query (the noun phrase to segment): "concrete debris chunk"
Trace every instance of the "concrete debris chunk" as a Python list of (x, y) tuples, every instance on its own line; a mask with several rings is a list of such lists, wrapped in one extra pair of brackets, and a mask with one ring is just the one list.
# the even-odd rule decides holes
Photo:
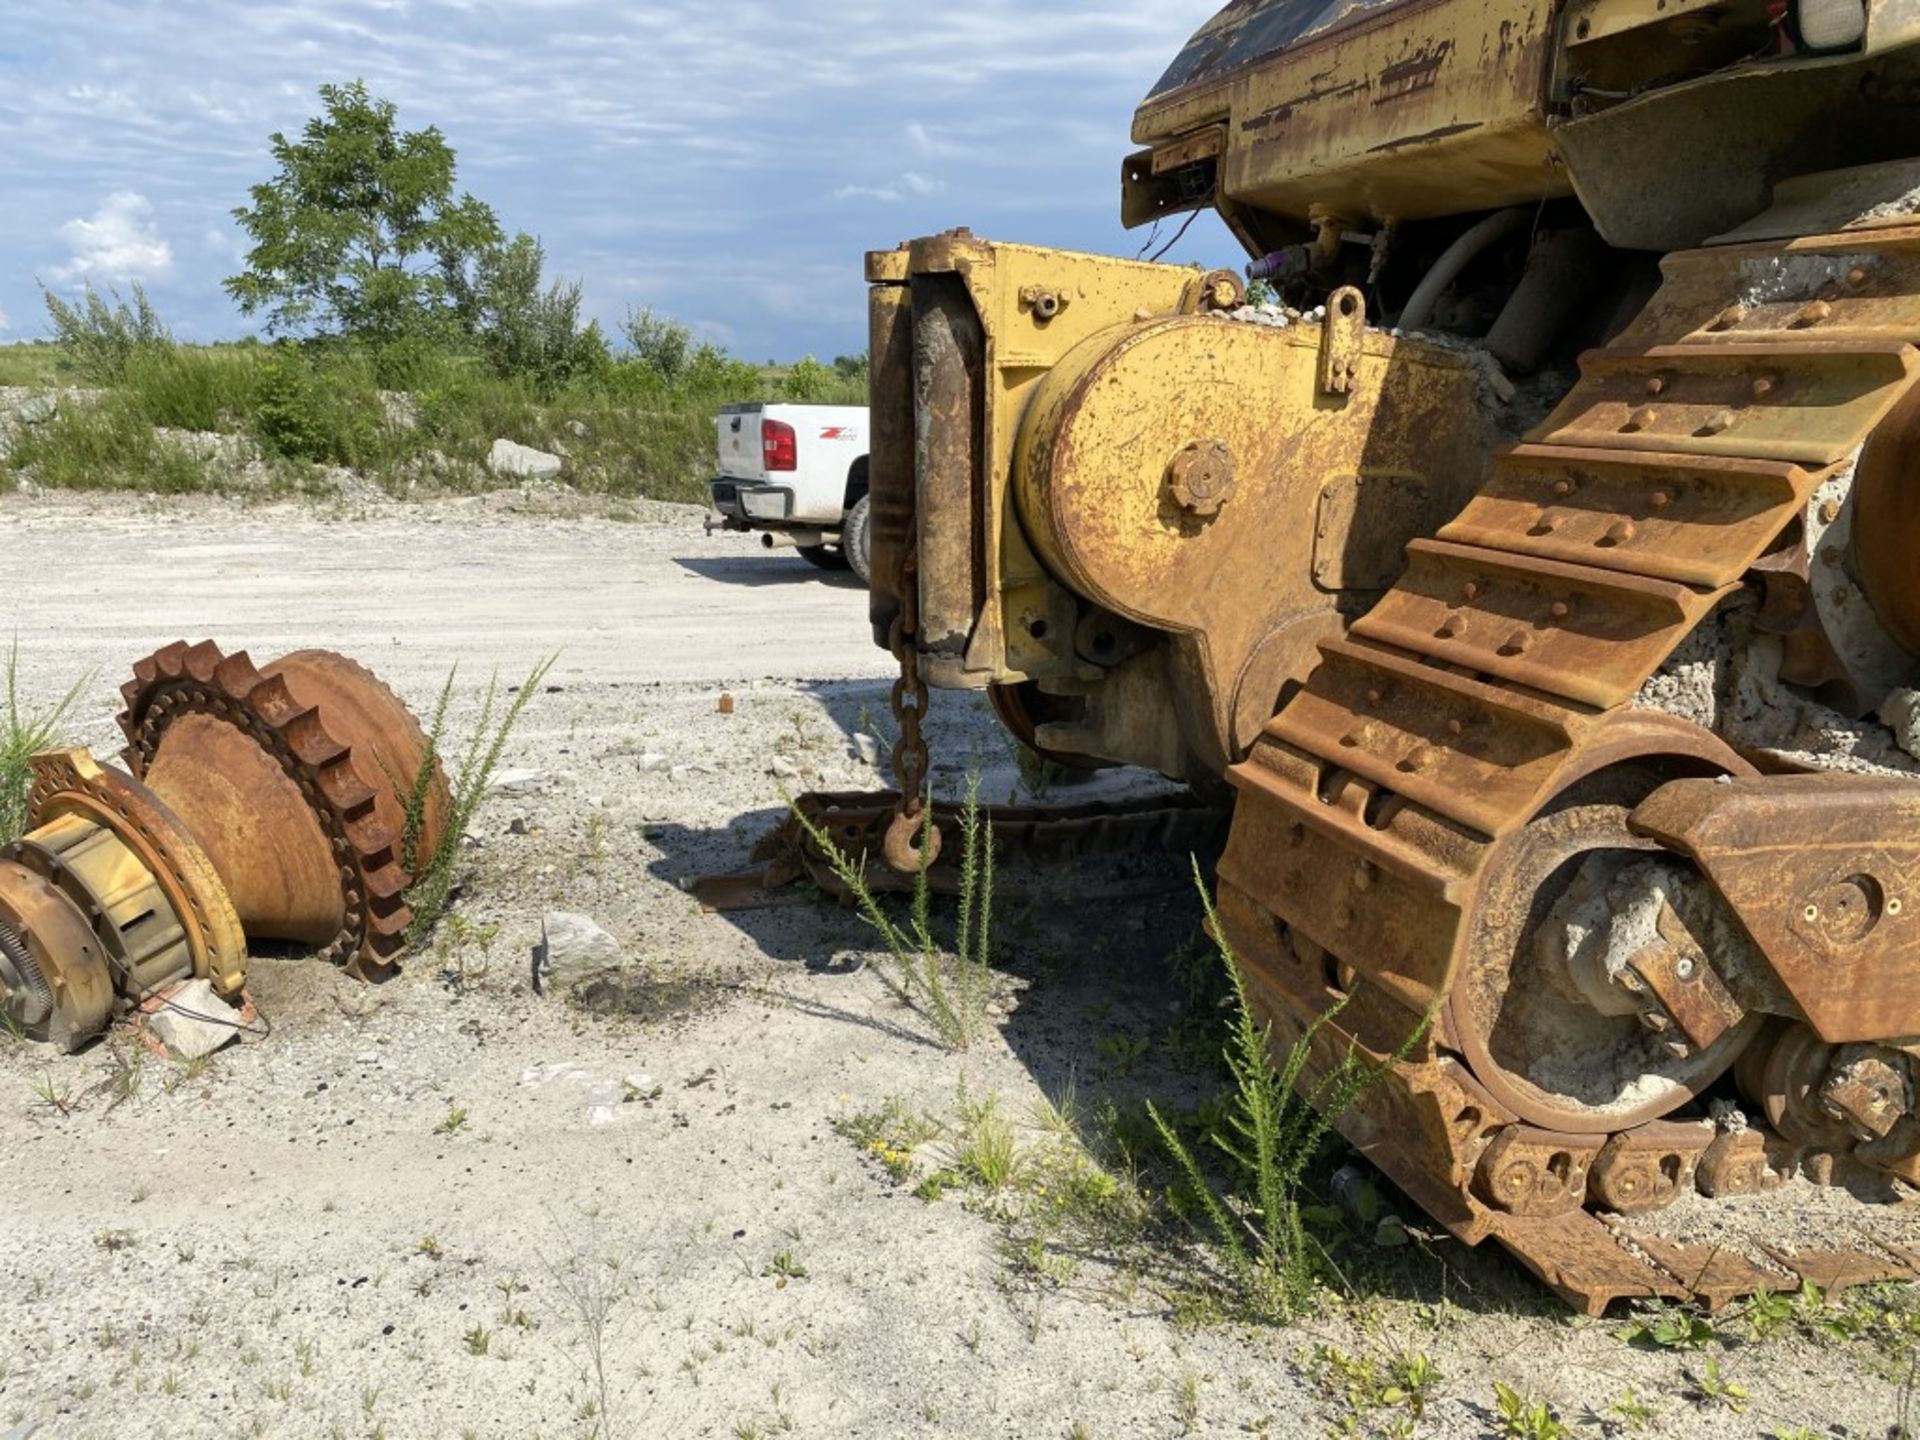
[(542, 940), (534, 955), (533, 980), (537, 993), (552, 994), (567, 991), (588, 978), (625, 967), (625, 953), (617, 940), (589, 916), (568, 912), (548, 912), (542, 919)]
[(514, 478), (543, 480), (557, 478), (565, 467), (561, 457), (502, 438), (495, 441), (488, 455), (488, 467), (494, 474)]
[(23, 425), (38, 425), (53, 419), (59, 408), (59, 397), (52, 393), (42, 393), (30, 397), (15, 409), (15, 418)]
[(166, 996), (162, 1005), (148, 1020), (149, 1031), (166, 1046), (171, 1053), (185, 1062), (202, 1059), (237, 1039), (242, 1022), (240, 1012), (216, 994), (209, 980), (196, 978)]
[(496, 773), (489, 787), (490, 794), (523, 797), (538, 794), (548, 787), (550, 778), (547, 772), (537, 769), (503, 769)]
[(1883, 704), (1879, 712), (1880, 719), (1893, 731), (1896, 744), (1909, 755), (1920, 758), (1920, 690), (1907, 688), (1893, 691)]

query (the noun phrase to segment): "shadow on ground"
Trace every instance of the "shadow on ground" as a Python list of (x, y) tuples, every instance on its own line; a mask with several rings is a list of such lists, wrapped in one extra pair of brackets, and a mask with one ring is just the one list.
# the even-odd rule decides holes
[[(1191, 873), (1195, 858), (1209, 876), (1218, 857), (1156, 853), (1001, 870), (994, 892), (994, 968), (1022, 983), (999, 1033), (1042, 1091), (1071, 1112), (1090, 1152), (1111, 1155), (1117, 1114), (1139, 1156), (1157, 1145), (1144, 1125), (1143, 1104), (1150, 1099), (1164, 1112), (1187, 1113), (1218, 1098), (1225, 1078), (1217, 1062), (1230, 1013), (1219, 955), (1201, 929), (1203, 910)], [(1338, 1284), (1355, 1294), (1422, 1304), (1450, 1303), (1474, 1313), (1555, 1316), (1562, 1310), (1532, 1277), (1493, 1246), (1469, 1252), (1435, 1225), (1335, 1135), (1310, 1175), (1308, 1202), (1326, 1204), (1329, 1177), (1343, 1165), (1358, 1165), (1370, 1176), (1382, 1205), (1405, 1220), (1413, 1242), (1386, 1250), (1358, 1232), (1328, 1242)], [(716, 913), (710, 923), (734, 926), (767, 958), (827, 975), (855, 972), (873, 956), (874, 935), (852, 908), (804, 881), (776, 895), (771, 905)], [(659, 854), (654, 873), (677, 881), (741, 868), (751, 843), (786, 817), (771, 806), (740, 817), (724, 831), (661, 825), (648, 833)], [(885, 1032), (937, 1050), (925, 1027), (904, 1009), (896, 1022), (834, 1003), (825, 987), (795, 1005), (822, 1020)], [(878, 686), (838, 683), (819, 687), (823, 703), (852, 734)], [(947, 925), (950, 902), (936, 899), (936, 929)], [(1156, 1150), (1146, 1168), (1165, 1160)]]
[(756, 546), (752, 551), (736, 557), (675, 557), (675, 563), (691, 573), (705, 579), (731, 585), (753, 587), (820, 584), (865, 595), (867, 587), (850, 570), (818, 568), (790, 549), (767, 551)]

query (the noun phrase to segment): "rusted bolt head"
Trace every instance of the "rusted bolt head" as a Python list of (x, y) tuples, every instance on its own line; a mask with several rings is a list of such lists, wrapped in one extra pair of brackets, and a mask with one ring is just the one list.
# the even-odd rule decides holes
[(1633, 433), (1650, 428), (1657, 418), (1657, 412), (1651, 407), (1640, 407), (1631, 413), (1621, 427), (1624, 432)]
[(1818, 512), (1821, 523), (1830, 525), (1838, 519), (1841, 509), (1840, 503), (1836, 500), (1829, 499), (1821, 503)]
[(1665, 490), (1655, 490), (1648, 499), (1652, 510), (1659, 511), (1669, 508), (1673, 498), (1671, 493)]
[(1610, 526), (1598, 543), (1604, 547), (1612, 547), (1627, 543), (1637, 536), (1637, 526), (1630, 520), (1620, 520)]
[(1803, 307), (1793, 318), (1791, 323), (1794, 327), (1801, 328), (1812, 326), (1827, 320), (1831, 316), (1832, 308), (1830, 302), (1823, 300), (1815, 300)]
[(1736, 417), (1731, 410), (1721, 410), (1712, 414), (1702, 423), (1699, 433), (1708, 436), (1718, 435), (1731, 428), (1735, 422)]
[(1846, 279), (1849, 285), (1855, 288), (1863, 287), (1870, 278), (1868, 270), (1861, 266), (1856, 266), (1849, 269)]
[(1567, 619), (1571, 612), (1571, 606), (1565, 602), (1554, 602), (1551, 607), (1550, 612), (1552, 618), (1557, 621)]
[(1235, 484), (1235, 468), (1230, 448), (1220, 440), (1195, 441), (1178, 452), (1170, 463), (1167, 478), (1170, 492), (1176, 504), (1189, 513), (1204, 518), (1217, 514), (1230, 496)]
[(1763, 375), (1755, 378), (1751, 385), (1751, 392), (1755, 399), (1763, 400), (1772, 395), (1777, 387), (1777, 382), (1773, 376)]
[(1725, 330), (1733, 328), (1745, 320), (1749, 312), (1745, 306), (1733, 305), (1720, 312), (1711, 323), (1711, 328), (1717, 330)]
[(1645, 392), (1648, 396), (1656, 397), (1662, 394), (1667, 389), (1668, 381), (1664, 375), (1655, 375), (1647, 379), (1645, 383)]
[(1533, 636), (1525, 630), (1516, 630), (1510, 634), (1500, 648), (1500, 653), (1504, 655), (1516, 656), (1526, 653), (1532, 646)]
[(1571, 495), (1575, 489), (1575, 483), (1569, 479), (1563, 478), (1555, 481), (1552, 488), (1556, 497), (1565, 498)]

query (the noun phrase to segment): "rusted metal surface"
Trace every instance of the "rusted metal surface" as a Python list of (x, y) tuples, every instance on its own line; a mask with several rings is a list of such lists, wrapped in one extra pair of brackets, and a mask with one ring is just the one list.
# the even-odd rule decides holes
[(178, 642), (139, 662), (122, 690), (128, 765), (177, 813), (207, 850), (249, 934), (316, 945), (328, 960), (371, 976), (392, 968), (411, 918), (404, 896), (411, 879), (401, 854), (406, 794), (424, 765), (435, 765), (418, 842), (422, 855), (433, 852), (451, 806), (445, 783), (418, 724), (397, 697), (361, 666), (332, 652), (301, 651), (258, 669), (243, 652), (228, 657), (215, 644)]
[[(1657, 318), (1698, 312), (1691, 290), (1655, 296), (1632, 349), (1590, 354), (1572, 396), (1525, 444), (1502, 457), (1485, 489), (1435, 543), (1415, 544), (1411, 568), (1288, 701), (1233, 778), (1240, 800), (1220, 877), (1225, 931), (1274, 1010), (1311, 1018), (1344, 992), (1349, 1006), (1330, 1029), (1375, 1048), (1438, 1005), (1433, 1061), (1401, 1064), (1340, 1123), (1355, 1143), (1464, 1240), (1497, 1238), (1572, 1302), (1593, 1311), (1619, 1295), (1697, 1295), (1713, 1304), (1794, 1273), (1761, 1256), (1638, 1245), (1628, 1218), (1603, 1227), (1580, 1214), (1580, 1202), (1629, 1216), (1693, 1190), (1724, 1199), (1768, 1190), (1796, 1167), (1837, 1178), (1850, 1166), (1920, 1173), (1911, 1055), (1893, 1045), (1832, 1045), (1805, 1025), (1770, 1026), (1756, 1004), (1811, 1008), (1834, 1038), (1891, 1041), (1912, 1030), (1920, 996), (1906, 996), (1887, 898), (1912, 891), (1920, 786), (1822, 775), (1794, 781), (1796, 802), (1703, 730), (1626, 708), (1636, 690), (1879, 427), (1902, 422), (1916, 369), (1905, 338), (1818, 340), (1799, 328), (1719, 339), (1662, 331)], [(1795, 972), (1789, 942), (1806, 954), (1793, 981), (1753, 976), (1668, 916), (1612, 978), (1620, 1005), (1582, 1038), (1548, 1023), (1574, 992), (1539, 956), (1541, 927), (1580, 854), (1695, 856), (1735, 911), (1769, 915), (1750, 924), (1766, 969)], [(1455, 1126), (1409, 1102), (1447, 1054), (1459, 1055), (1504, 1124)], [(1741, 1056), (1740, 1081), (1758, 1111), (1742, 1129), (1667, 1120)], [(1605, 1034), (1623, 1058), (1619, 1096), (1580, 1072), (1601, 1070)], [(1706, 262), (1668, 265), (1690, 286)], [(1717, 852), (1706, 846), (1716, 814), (1728, 828)]]
[[(1648, 680), (1757, 569), (1775, 576), (1760, 623), (1805, 629), (1785, 647), (1794, 684), (1850, 677), (1823, 602), (1822, 498), (1861, 469), (1890, 513), (1904, 505), (1920, 367), (1916, 226), (1893, 227), (1672, 257), (1662, 287), (1523, 443), (1493, 454), (1478, 371), (1441, 346), (1331, 321), (1259, 327), (1204, 314), (1205, 278), (946, 236), (904, 251), (915, 313), (957, 343), (915, 342), (951, 391), (923, 390), (914, 498), (921, 544), (919, 596), (941, 595), (953, 621), (920, 647), (933, 686), (989, 686), (1014, 733), (1081, 758), (1143, 762), (1187, 778), (1226, 769), (1238, 802), (1219, 873), (1220, 921), (1279, 1046), (1343, 1003), (1315, 1040), (1306, 1084), (1357, 1050), (1388, 1070), (1338, 1122), (1359, 1150), (1464, 1242), (1499, 1241), (1572, 1303), (1593, 1313), (1621, 1296), (1699, 1297), (1712, 1305), (1794, 1274), (1763, 1254), (1640, 1243), (1632, 1219), (1696, 1193), (1733, 1202), (1795, 1174), (1870, 1187), (1920, 1177), (1915, 1058), (1901, 1045), (1919, 1000), (1900, 991), (1843, 1032), (1814, 1012), (1874, 991), (1892, 952), (1886, 897), (1920, 883), (1903, 868), (1920, 812), (1896, 784), (1825, 785), (1824, 819), (1789, 805), (1747, 892), (1777, 909), (1802, 870), (1828, 925), (1881, 937), (1810, 1006), (1721, 870), (1735, 861), (1652, 821), (1690, 794), (1705, 830), (1777, 784), (1710, 730), (1634, 704)], [(1158, 818), (995, 814), (996, 833), (1031, 855), (1070, 854)], [(846, 851), (880, 857), (897, 812), (886, 797), (810, 797), (803, 804)], [(1858, 545), (1888, 579), (1874, 605), (1894, 630), (1913, 585), (1903, 511)], [(770, 879), (831, 873), (793, 824), (716, 900), (748, 900)], [(1226, 189), (1246, 184), (1252, 151), (1235, 121), (1223, 156), (1168, 157), (1162, 175), (1217, 161)], [(931, 875), (952, 885), (955, 816), (935, 812), (950, 849)], [(1446, 61), (1393, 83), (1448, 83)], [(912, 880), (873, 864), (869, 876), (898, 887)], [(1256, 204), (1285, 212), (1280, 182)]]
[(32, 1037), (71, 1050), (99, 1033), (116, 1009), (190, 978), (207, 978), (222, 995), (236, 995), (245, 979), (245, 938), (212, 864), (182, 823), (149, 789), (118, 771), (100, 766), (85, 750), (64, 750), (34, 757), (27, 834), (0, 852), (0, 1006)]
[(1851, 529), (1852, 566), (1887, 631), (1911, 653), (1920, 654), (1920, 564), (1920, 502), (1915, 499), (1915, 476), (1920, 474), (1920, 392), (1916, 392), (1876, 435), (1862, 453), (1854, 480), (1853, 499), (1855, 514)]
[(1634, 814), (1634, 827), (1698, 862), (1761, 947), (1769, 964), (1816, 1033), (1830, 1044), (1907, 1034), (1920, 1014), (1920, 786), (1906, 780), (1842, 775), (1756, 777), (1728, 784), (1678, 781), (1651, 796)]
[[(1297, 654), (1265, 647), (1270, 636), (1304, 616), (1336, 612), (1341, 595), (1326, 586), (1336, 567), (1316, 525), (1329, 483), (1353, 478), (1354, 536), (1365, 535), (1368, 556), (1390, 556), (1415, 534), (1423, 513), (1397, 503), (1408, 490), (1432, 496), (1435, 508), (1456, 507), (1486, 474), (1490, 438), (1477, 407), (1479, 375), (1456, 355), (1421, 341), (1368, 332), (1357, 352), (1354, 393), (1319, 403), (1320, 336), (1314, 324), (1282, 329), (1177, 315), (1125, 324), (1064, 358), (1037, 387), (1013, 473), (1020, 517), (1035, 554), (1077, 596), (1166, 638), (1167, 663), (1186, 692), (1173, 704), (1192, 775), (1217, 773), (1246, 748), (1238, 703), (1243, 692), (1274, 698), (1298, 676), (1271, 668)], [(1192, 468), (1219, 473), (1212, 489), (1225, 494), (1225, 460), (1231, 457), (1231, 493), (1218, 510), (1182, 500), (1182, 477)], [(1104, 748), (1107, 758), (1153, 764), (1158, 757)], [(1340, 574), (1382, 568), (1365, 559), (1349, 567), (1341, 556)], [(1179, 393), (1178, 407), (1156, 404), (1155, 395)]]
[(1322, 329), (1319, 365), (1319, 385), (1322, 392), (1331, 395), (1344, 395), (1351, 392), (1358, 372), (1367, 326), (1366, 299), (1358, 287), (1345, 286), (1336, 290), (1328, 297)]
[[(1512, 0), (1476, 0), (1447, 4), (1426, 0), (1330, 6), (1315, 0), (1267, 0), (1230, 6), (1201, 31), (1140, 108), (1134, 121), (1135, 142), (1152, 147), (1143, 170), (1160, 169), (1160, 151), (1184, 157), (1190, 137), (1226, 118), (1224, 155), (1202, 157), (1217, 172), (1224, 200), (1304, 222), (1317, 204), (1355, 216), (1419, 218), (1566, 194), (1565, 175), (1548, 163), (1549, 143), (1544, 109), (1553, 27), (1552, 11)], [(1154, 218), (1167, 210), (1132, 199), (1126, 209), (1129, 222)]]
[[(433, 762), (424, 734), (399, 700), (365, 669), (332, 652), (298, 652), (258, 671), (245, 656), (181, 642), (138, 663), (121, 718), (137, 777), (99, 764), (84, 750), (54, 751), (34, 758), (26, 835), (0, 852), (0, 1007), (34, 1037), (72, 1048), (96, 1034), (115, 1015), (189, 979), (206, 979), (221, 997), (239, 998), (246, 976), (248, 937), (302, 941), (367, 975), (389, 967), (405, 940), (407, 873), (400, 852), (412, 779)], [(446, 825), (451, 800), (436, 763), (421, 816), (419, 845), (428, 854)]]

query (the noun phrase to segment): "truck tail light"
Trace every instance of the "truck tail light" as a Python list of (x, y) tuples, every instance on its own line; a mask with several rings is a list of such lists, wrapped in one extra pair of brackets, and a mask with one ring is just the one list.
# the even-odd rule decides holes
[(1814, 53), (1827, 53), (1854, 49), (1864, 41), (1867, 27), (1866, 9), (1861, 0), (1794, 0), (1788, 15), (1793, 38), (1802, 50)]
[(762, 438), (765, 469), (770, 472), (792, 472), (797, 470), (797, 441), (795, 429), (789, 424), (775, 420), (767, 420), (762, 423)]

